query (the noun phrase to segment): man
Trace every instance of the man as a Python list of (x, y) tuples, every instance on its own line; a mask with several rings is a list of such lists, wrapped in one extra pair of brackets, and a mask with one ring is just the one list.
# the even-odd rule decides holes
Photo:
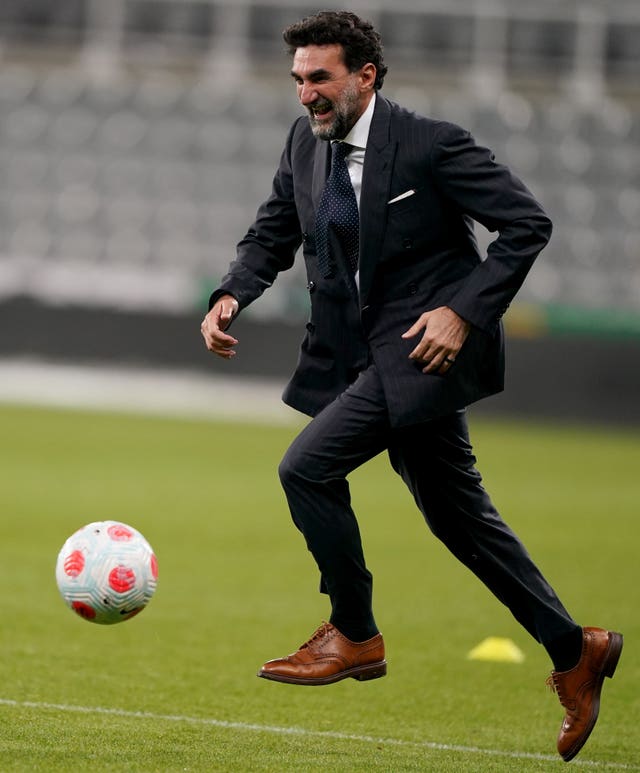
[[(433, 532), (509, 609), (530, 634), (546, 648), (555, 666), (550, 680), (566, 710), (557, 748), (566, 761), (578, 754), (596, 722), (603, 677), (613, 675), (622, 647), (622, 635), (600, 628), (581, 628), (570, 616), (514, 534), (501, 519), (482, 486), (468, 439), (464, 409), (467, 404), (503, 389), (503, 338), (501, 318), (551, 232), (551, 223), (525, 186), (459, 127), (418, 116), (383, 98), (379, 92), (386, 73), (379, 36), (369, 23), (348, 12), (326, 10), (285, 29), (298, 97), (307, 114), (292, 125), (270, 195), (258, 211), (256, 220), (238, 246), (237, 257), (212, 297), (201, 330), (208, 349), (224, 358), (233, 358), (238, 342), (227, 330), (233, 318), (272, 284), (280, 271), (288, 269), (302, 244), (312, 309), (297, 367), (282, 399), (313, 418), (289, 447), (279, 471), (293, 519), (320, 568), (321, 590), (331, 597), (331, 617), (292, 655), (265, 662), (258, 676), (291, 684), (322, 685), (350, 677), (366, 681), (386, 674), (384, 644), (372, 612), (372, 579), (364, 560), (358, 525), (350, 504), (347, 474), (385, 449)], [(481, 261), (473, 234), (472, 219), (499, 233)]]

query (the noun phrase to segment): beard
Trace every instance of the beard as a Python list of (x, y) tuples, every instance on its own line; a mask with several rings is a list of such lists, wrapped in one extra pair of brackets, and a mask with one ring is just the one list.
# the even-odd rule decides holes
[(343, 139), (359, 118), (358, 103), (359, 94), (355, 87), (349, 87), (344, 90), (339, 99), (333, 102), (321, 98), (314, 107), (320, 107), (322, 111), (333, 110), (333, 118), (329, 121), (320, 121), (316, 116), (314, 110), (307, 108), (308, 116), (312, 132), (316, 138), (327, 141)]

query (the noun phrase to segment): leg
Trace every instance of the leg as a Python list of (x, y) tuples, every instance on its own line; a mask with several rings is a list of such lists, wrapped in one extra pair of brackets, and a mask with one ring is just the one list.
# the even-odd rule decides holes
[(567, 761), (576, 756), (588, 738), (597, 720), (603, 681), (614, 674), (624, 641), (621, 634), (600, 628), (582, 628), (573, 621), (518, 539), (501, 519), (482, 486), (469, 442), (464, 414), (462, 412), (419, 426), (396, 432), (388, 450), (392, 464), (408, 485), (430, 528), (463, 563), (474, 572), (507, 607), (532, 636), (544, 645), (556, 666), (548, 682), (556, 691), (566, 711), (557, 742), (558, 753)]
[(532, 636), (552, 651), (556, 640), (567, 637), (572, 647), (577, 649), (574, 661), (578, 658), (581, 644), (581, 629), (572, 619), (531, 559), (521, 542), (503, 521), (483, 488), (469, 441), (464, 411), (425, 424), (396, 431), (389, 452), (393, 467), (403, 478), (432, 531), (462, 563), (472, 570), (510, 611)]
[(311, 421), (294, 441), (280, 464), (279, 473), (294, 522), (301, 531), (321, 573), (321, 589), (329, 594), (332, 607), (331, 622), (351, 641), (364, 641), (378, 633), (372, 610), (372, 577), (366, 567), (358, 525), (350, 503), (350, 494), (346, 475), (382, 451), (388, 444), (389, 425), (384, 397), (376, 369), (371, 365), (348, 389)]

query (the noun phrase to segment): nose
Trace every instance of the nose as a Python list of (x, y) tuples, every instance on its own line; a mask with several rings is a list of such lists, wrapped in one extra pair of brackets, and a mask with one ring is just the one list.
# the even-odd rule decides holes
[(300, 103), (304, 106), (309, 105), (316, 101), (318, 95), (315, 89), (312, 85), (308, 84), (300, 84), (298, 88), (298, 96)]

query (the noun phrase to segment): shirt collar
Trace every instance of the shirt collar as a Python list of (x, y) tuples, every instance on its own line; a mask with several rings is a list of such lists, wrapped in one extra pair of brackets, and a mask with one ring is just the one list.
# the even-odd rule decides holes
[(343, 141), (357, 148), (366, 149), (367, 141), (372, 120), (376, 99), (375, 91), (366, 109), (351, 129), (348, 134), (344, 137)]

